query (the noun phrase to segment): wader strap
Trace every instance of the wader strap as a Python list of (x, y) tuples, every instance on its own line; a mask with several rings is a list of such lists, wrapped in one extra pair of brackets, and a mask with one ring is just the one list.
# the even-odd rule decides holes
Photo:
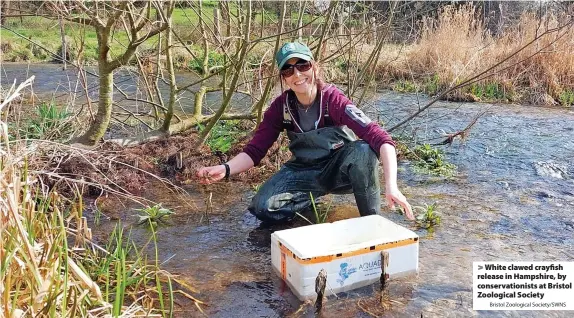
[(292, 131), (293, 129), (293, 120), (290, 112), (288, 108), (288, 106), (287, 97), (283, 105), (283, 128), (288, 131)]

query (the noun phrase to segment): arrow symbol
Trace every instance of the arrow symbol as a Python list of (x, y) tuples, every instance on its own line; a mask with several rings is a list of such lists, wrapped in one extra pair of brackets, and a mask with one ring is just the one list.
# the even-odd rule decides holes
[(478, 270), (482, 270), (484, 267), (485, 266), (479, 265), (478, 266)]

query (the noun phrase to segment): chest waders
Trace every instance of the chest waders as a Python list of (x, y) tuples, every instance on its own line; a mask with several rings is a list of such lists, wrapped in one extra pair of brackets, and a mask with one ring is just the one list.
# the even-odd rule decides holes
[[(380, 213), (379, 161), (375, 153), (365, 141), (357, 140), (353, 132), (346, 126), (330, 126), (305, 132), (297, 133), (292, 130), (294, 122), (288, 105), (284, 105), (284, 119), (283, 124), (290, 142), (289, 148), (293, 156), (280, 170), (262, 185), (249, 206), (249, 211), (262, 221), (275, 223), (292, 219), (296, 214), (312, 206), (310, 192), (315, 199), (329, 193), (339, 194), (353, 193), (361, 216)], [(328, 111), (324, 115), (326, 125), (331, 124)]]

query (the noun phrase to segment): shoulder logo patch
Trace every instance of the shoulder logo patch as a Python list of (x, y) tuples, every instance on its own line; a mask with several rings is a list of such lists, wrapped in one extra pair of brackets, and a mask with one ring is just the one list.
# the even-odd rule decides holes
[(365, 127), (371, 123), (371, 119), (367, 117), (362, 110), (358, 109), (355, 105), (347, 105), (345, 108), (345, 112), (353, 121), (357, 122), (360, 126)]

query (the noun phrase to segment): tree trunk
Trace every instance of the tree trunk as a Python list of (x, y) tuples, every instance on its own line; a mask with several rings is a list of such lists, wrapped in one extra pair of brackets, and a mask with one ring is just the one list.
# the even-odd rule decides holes
[(206, 22), (204, 21), (203, 10), (203, 1), (199, 0), (198, 5), (198, 17), (203, 46), (203, 56), (201, 68), (202, 68), (202, 75), (205, 76), (209, 75), (209, 44), (205, 26)]
[(315, 54), (315, 60), (319, 62), (322, 60), (322, 54), (323, 42), (329, 27), (334, 14), (333, 14), (338, 3), (338, 1), (331, 1), (327, 14), (327, 18), (325, 22), (326, 23), (323, 23), (322, 29), (316, 50), (314, 56)]
[(113, 99), (113, 71), (107, 71), (107, 63), (103, 63), (99, 62), (99, 97), (98, 108), (95, 119), (86, 133), (79, 138), (78, 142), (87, 145), (95, 145), (103, 137), (110, 122)]
[(65, 33), (64, 24), (62, 17), (60, 15), (59, 19), (59, 23), (61, 36), (62, 44), (62, 48), (61, 55), (62, 53), (63, 70), (66, 70), (67, 68), (67, 62), (66, 62), (68, 57), (67, 50), (67, 45), (65, 37)]
[(302, 30), (304, 11), (305, 13), (306, 1), (304, 0), (299, 0), (299, 14), (297, 24), (298, 31), (297, 29), (298, 39), (298, 41), (301, 42), (303, 41), (303, 28)]
[(4, 25), (6, 21), (6, 16), (10, 14), (10, 9), (11, 1), (2, 1), (2, 2), (0, 5), (0, 25)]
[(166, 61), (169, 78), (170, 95), (167, 112), (165, 114), (163, 125), (161, 131), (165, 132), (169, 132), (169, 128), (174, 114), (174, 106), (177, 99), (177, 87), (174, 67), (172, 49), (172, 20), (171, 16), (173, 9), (174, 3), (166, 4), (167, 10), (167, 25), (166, 34)]
[(113, 102), (113, 71), (110, 67), (109, 53), (110, 49), (110, 28), (101, 27), (97, 28), (98, 46), (99, 52), (98, 59), (99, 81), (99, 95), (98, 108), (95, 119), (91, 124), (87, 132), (82, 136), (78, 138), (78, 142), (88, 145), (94, 145), (101, 140), (110, 122)]
[[(255, 110), (257, 114), (257, 120), (255, 129), (257, 129), (262, 120), (263, 116), (263, 108), (268, 98), (276, 80), (275, 78), (271, 77), (267, 80), (266, 86), (264, 92), (259, 101), (255, 106)], [(274, 49), (273, 56), (278, 52), (280, 46), (281, 40), (281, 34), (283, 31), (285, 19), (285, 15), (287, 10), (287, 6), (286, 2), (283, 2), (283, 6), (280, 12), (279, 27), (276, 40)], [(272, 73), (276, 64), (272, 63)]]
[(220, 25), (221, 16), (220, 11), (218, 8), (214, 8), (214, 30), (216, 38), (217, 39), (218, 39), (219, 44), (221, 41), (221, 29)]
[(240, 48), (237, 53), (238, 59), (233, 77), (228, 91), (220, 108), (215, 114), (207, 125), (205, 129), (201, 134), (196, 146), (199, 146), (207, 140), (209, 133), (224, 113), (231, 100), (233, 93), (237, 87), (238, 80), (242, 71), (250, 43), (251, 14), (251, 1), (246, 3), (247, 8), (246, 10), (244, 28), (242, 33), (244, 38), (241, 44), (239, 44)]
[(202, 85), (199, 89), (195, 94), (194, 103), (194, 114), (193, 116), (197, 118), (201, 118), (203, 116), (202, 113), (202, 108), (205, 95), (207, 91), (207, 87)]

